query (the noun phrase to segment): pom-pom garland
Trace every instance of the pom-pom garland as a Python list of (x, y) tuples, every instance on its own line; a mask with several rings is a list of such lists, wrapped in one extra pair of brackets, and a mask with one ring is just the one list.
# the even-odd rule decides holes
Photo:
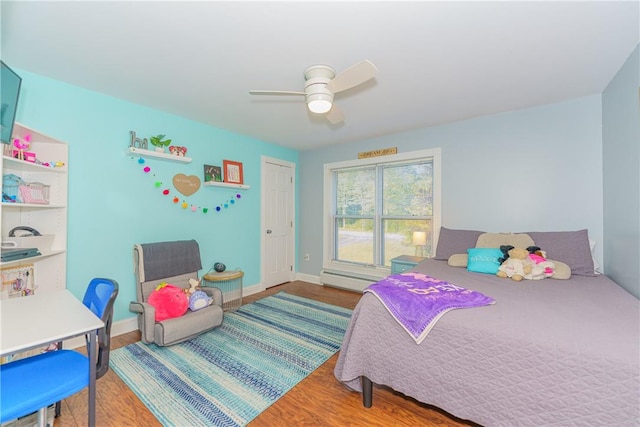
[[(202, 211), (205, 215), (210, 209), (209, 207), (199, 206), (194, 204), (190, 204), (185, 200), (180, 200), (179, 197), (175, 196), (170, 199), (174, 204), (179, 206), (184, 210), (189, 210), (192, 212)], [(235, 205), (237, 199), (239, 201), (242, 197), (241, 193), (236, 193), (235, 196), (214, 207), (215, 212), (220, 212), (224, 209), (227, 209), (231, 206)], [(165, 196), (169, 196), (172, 191), (168, 188), (163, 188), (163, 182), (160, 180), (154, 180), (154, 188), (161, 189), (161, 193)], [(145, 174), (155, 178), (155, 174), (151, 173), (151, 167), (145, 165), (142, 169)], [(138, 165), (144, 165), (146, 160), (140, 156), (137, 160)]]

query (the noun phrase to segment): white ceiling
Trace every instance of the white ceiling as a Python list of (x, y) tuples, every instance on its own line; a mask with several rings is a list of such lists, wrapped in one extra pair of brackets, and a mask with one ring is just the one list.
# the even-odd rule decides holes
[[(499, 2), (371, 2), (367, 1), (339, 2), (96, 1), (46, 2), (2, 0), (2, 59), (11, 66), (276, 144), (302, 150), (363, 139), (500, 112), (601, 93), (640, 40), (639, 1)], [(372, 61), (380, 71), (376, 79), (350, 91), (336, 95), (336, 101), (347, 120), (337, 127), (306, 111), (304, 97), (280, 97), (250, 96), (249, 89), (303, 90), (305, 68), (313, 64), (328, 64), (339, 72), (364, 59)]]

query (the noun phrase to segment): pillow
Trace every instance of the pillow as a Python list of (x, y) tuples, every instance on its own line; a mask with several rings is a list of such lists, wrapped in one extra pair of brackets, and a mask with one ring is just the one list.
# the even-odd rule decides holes
[(543, 232), (532, 232), (526, 233), (535, 241), (535, 245), (545, 251), (548, 259), (557, 260), (566, 264), (569, 266), (573, 275), (588, 276), (595, 276), (594, 267), (587, 229), (575, 231)]
[(594, 271), (596, 275), (601, 274), (599, 270), (600, 270), (600, 266), (595, 258), (595, 249), (596, 243), (594, 239), (589, 238), (590, 248), (593, 262), (594, 266)]
[(536, 244), (532, 238), (527, 234), (519, 233), (521, 234), (503, 233), (484, 233), (479, 236), (475, 245), (476, 248), (498, 248), (503, 245), (510, 245), (517, 248), (525, 249)]
[(466, 253), (467, 249), (474, 247), (478, 238), (482, 231), (448, 229), (441, 226), (436, 252), (435, 260), (448, 260), (451, 255), (458, 254), (462, 254)]
[(550, 259), (546, 259), (554, 264), (554, 274), (550, 277), (551, 279), (566, 280), (571, 278), (571, 271), (570, 267), (566, 264), (562, 262)]
[(499, 248), (472, 248), (468, 249), (468, 257), (467, 270), (472, 272), (492, 274), (496, 274), (501, 264), (497, 259), (504, 255)]
[(448, 260), (448, 265), (452, 267), (467, 267), (468, 258), (468, 254), (455, 254), (451, 256), (450, 256)]

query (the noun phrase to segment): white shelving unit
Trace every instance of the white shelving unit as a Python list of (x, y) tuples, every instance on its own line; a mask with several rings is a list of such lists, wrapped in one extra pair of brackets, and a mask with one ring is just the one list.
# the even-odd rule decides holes
[[(15, 242), (21, 247), (37, 247), (42, 255), (9, 262), (0, 262), (0, 269), (34, 264), (35, 293), (66, 288), (67, 235), (68, 171), (68, 145), (60, 141), (20, 124), (15, 123), (13, 138), (24, 139), (26, 135), (31, 135), (30, 152), (34, 152), (39, 160), (45, 162), (64, 162), (64, 167), (50, 167), (16, 159), (10, 155), (3, 155), (0, 164), (1, 175), (14, 174), (20, 177), (26, 182), (38, 182), (49, 186), (49, 204), (20, 203), (2, 202), (0, 210), (1, 233), (2, 243)], [(38, 231), (43, 237), (14, 238), (9, 237), (10, 230), (19, 226), (30, 227)], [(1, 297), (6, 297), (7, 293), (3, 286)], [(18, 236), (24, 232), (20, 231), (15, 233)]]
[(170, 154), (163, 152), (158, 152), (139, 148), (135, 147), (128, 147), (129, 153), (148, 158), (155, 158), (173, 161), (183, 163), (189, 163), (193, 160), (189, 157), (183, 157)]

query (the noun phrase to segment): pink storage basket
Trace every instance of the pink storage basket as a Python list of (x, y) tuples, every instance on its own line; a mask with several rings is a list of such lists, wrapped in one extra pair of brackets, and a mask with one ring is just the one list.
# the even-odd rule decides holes
[(40, 183), (35, 182), (18, 186), (23, 203), (40, 204), (49, 204), (49, 190), (50, 186)]

